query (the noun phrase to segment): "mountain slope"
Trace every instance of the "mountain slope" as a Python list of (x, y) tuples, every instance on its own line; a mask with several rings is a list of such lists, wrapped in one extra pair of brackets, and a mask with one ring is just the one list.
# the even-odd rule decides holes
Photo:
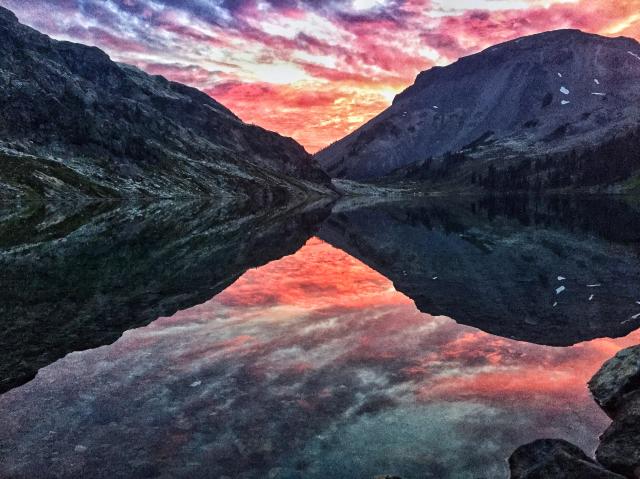
[(99, 49), (53, 39), (19, 23), (13, 12), (0, 7), (0, 183), (0, 197), (68, 195), (93, 196), (114, 196), (141, 195), (164, 196), (195, 195), (265, 195), (271, 189), (303, 191), (314, 184), (327, 185), (328, 179), (302, 147), (293, 140), (244, 123), (229, 110), (198, 90), (155, 76), (148, 75), (134, 67), (115, 63)]
[(352, 179), (376, 178), (415, 162), (465, 149), (483, 157), (530, 155), (534, 156), (551, 155), (597, 145), (637, 126), (640, 118), (640, 43), (628, 38), (607, 38), (574, 30), (560, 30), (526, 37), (495, 46), (475, 55), (463, 58), (448, 67), (436, 67), (419, 74), (414, 84), (396, 97), (391, 107), (351, 134), (317, 154), (316, 158), (331, 176)]

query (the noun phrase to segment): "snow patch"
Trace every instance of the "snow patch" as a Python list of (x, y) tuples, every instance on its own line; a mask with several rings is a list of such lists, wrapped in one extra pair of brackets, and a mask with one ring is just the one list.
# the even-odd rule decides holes
[(601, 96), (606, 96), (606, 93), (598, 92), (592, 92), (592, 95)]
[(564, 76), (559, 72), (557, 73), (558, 77), (562, 78)]
[(589, 297), (589, 301), (592, 301), (594, 299), (594, 295), (592, 293)]
[(200, 386), (202, 383), (202, 381), (196, 381), (194, 382), (189, 386), (193, 388)]
[(594, 79), (594, 83), (597, 85), (600, 85), (600, 81), (598, 79)]
[(635, 53), (631, 51), (626, 52), (628, 53), (637, 59), (640, 60), (640, 55)]
[(560, 92), (566, 95), (569, 95), (570, 93), (570, 89), (569, 91), (566, 87), (563, 86), (560, 88)]
[(566, 290), (566, 288), (565, 286), (561, 286), (556, 289), (556, 294), (558, 295), (562, 293)]
[(571, 102), (566, 100), (562, 100), (561, 103), (562, 105), (566, 105), (571, 103)]
[(557, 279), (558, 281), (562, 281), (566, 280), (566, 278), (562, 276), (558, 276)]
[(435, 109), (439, 109), (439, 107), (435, 105), (433, 105), (434, 110)]

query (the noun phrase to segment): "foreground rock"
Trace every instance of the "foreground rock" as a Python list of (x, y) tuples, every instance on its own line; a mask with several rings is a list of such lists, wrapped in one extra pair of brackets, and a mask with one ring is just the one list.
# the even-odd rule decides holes
[(548, 439), (538, 441), (518, 448), (509, 459), (512, 479), (526, 479), (561, 478), (571, 479), (624, 477), (632, 479), (640, 479), (640, 383), (640, 345), (621, 350), (616, 356), (605, 363), (589, 382), (589, 387), (596, 401), (614, 421), (600, 438), (600, 443), (596, 452), (597, 463), (585, 455), (579, 448), (565, 441)]
[(581, 449), (566, 441), (557, 439), (542, 439), (520, 447), (513, 453), (509, 460), (512, 479), (621, 479), (624, 477), (605, 469), (587, 456)]
[(640, 478), (640, 389), (631, 394), (626, 395), (623, 403), (617, 411), (613, 422), (601, 437), (599, 446), (596, 452), (597, 460), (611, 470), (635, 479)]
[(594, 377), (589, 381), (589, 388), (595, 400), (609, 416), (614, 417), (620, 407), (625, 401), (625, 396), (630, 393), (640, 389), (640, 346), (635, 346), (621, 351), (613, 358), (606, 362)]
[(243, 122), (228, 109), (202, 92), (159, 76), (151, 76), (132, 66), (115, 63), (102, 50), (78, 44), (54, 40), (20, 23), (12, 12), (0, 7), (0, 168), (0, 199), (56, 197), (203, 196), (224, 196), (261, 198), (329, 189), (329, 179), (316, 165), (310, 155), (294, 140)]
[(601, 437), (599, 446), (596, 452), (596, 456), (601, 463), (610, 469), (631, 478), (640, 478), (640, 345), (622, 350), (613, 358), (605, 363), (588, 385), (595, 399), (612, 418), (613, 422)]

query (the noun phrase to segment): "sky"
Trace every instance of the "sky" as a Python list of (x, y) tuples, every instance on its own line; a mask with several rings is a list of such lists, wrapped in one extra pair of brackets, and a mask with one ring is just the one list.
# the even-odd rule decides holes
[(640, 0), (226, 0), (0, 0), (0, 5), (12, 9), (23, 22), (56, 38), (75, 41), (100, 47), (118, 61), (134, 64), (146, 71), (199, 88), (234, 111), (243, 120), (292, 137), (313, 153), (344, 136), (389, 106), (394, 95), (413, 83), (416, 74), (435, 65), (445, 65), (494, 44), (521, 36), (559, 28), (576, 28), (609, 36), (623, 35), (640, 39)]

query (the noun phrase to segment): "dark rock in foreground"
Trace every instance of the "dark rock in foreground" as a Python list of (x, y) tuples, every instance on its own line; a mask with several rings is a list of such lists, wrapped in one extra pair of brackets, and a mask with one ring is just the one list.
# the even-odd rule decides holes
[(600, 438), (600, 443), (596, 452), (598, 464), (588, 457), (577, 447), (565, 441), (545, 439), (518, 448), (509, 459), (512, 479), (526, 479), (565, 478), (569, 479), (626, 477), (632, 479), (640, 479), (640, 383), (638, 379), (640, 375), (640, 345), (621, 350), (616, 356), (605, 363), (589, 382), (589, 387), (596, 401), (614, 420)]
[(596, 456), (601, 463), (610, 469), (631, 478), (640, 478), (640, 346), (634, 346), (621, 351), (613, 358), (605, 363), (589, 383), (590, 389), (596, 400), (609, 415), (613, 418), (613, 422), (600, 438), (600, 444), (596, 452)]
[(623, 403), (617, 411), (613, 422), (601, 437), (599, 446), (596, 452), (597, 460), (611, 470), (635, 479), (640, 478), (640, 389), (625, 396)]
[(542, 439), (520, 447), (513, 453), (509, 460), (512, 479), (622, 479), (622, 476), (605, 469), (587, 456), (582, 450), (567, 441), (556, 439)]
[(625, 395), (636, 390), (640, 389), (640, 346), (635, 346), (621, 351), (613, 358), (606, 362), (594, 377), (589, 381), (589, 388), (596, 401), (608, 415), (615, 417), (618, 410), (625, 402)]

